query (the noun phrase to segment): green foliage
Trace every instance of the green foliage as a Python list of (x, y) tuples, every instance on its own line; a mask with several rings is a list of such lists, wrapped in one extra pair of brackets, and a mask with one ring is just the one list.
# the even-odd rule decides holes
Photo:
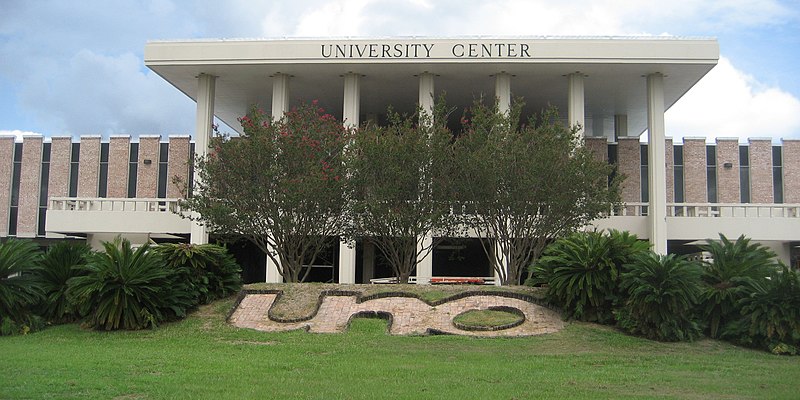
[(207, 304), (214, 300), (226, 297), (240, 290), (242, 285), (241, 276), (241, 268), (224, 247), (212, 244), (192, 244), (179, 243), (175, 244), (162, 244), (154, 248), (162, 257), (168, 267), (174, 269), (176, 274), (175, 281), (185, 284), (194, 304)]
[(86, 257), (92, 251), (86, 244), (64, 241), (55, 244), (48, 248), (41, 262), (42, 266), (34, 274), (34, 278), (42, 289), (44, 296), (37, 308), (37, 312), (50, 322), (57, 323), (72, 321), (79, 317), (77, 308), (68, 299), (66, 294), (68, 286), (68, 279), (85, 274), (82, 267), (86, 262)]
[(244, 133), (237, 138), (217, 137), (212, 139), (208, 156), (195, 159), (195, 167), (200, 179), (194, 182), (193, 193), (187, 195), (181, 206), (200, 215), (199, 220), (213, 232), (250, 240), (279, 265), (279, 271), (287, 282), (304, 281), (309, 269), (302, 266), (313, 263), (331, 237), (340, 235), (347, 221), (344, 209), (347, 202), (344, 179), (346, 172), (342, 157), (351, 133), (337, 120), (313, 103), (302, 105), (288, 112), (279, 120), (273, 120), (255, 106), (241, 121)]
[(192, 306), (191, 300), (184, 287), (173, 279), (174, 272), (166, 267), (161, 257), (146, 244), (134, 250), (129, 241), (117, 238), (114, 242), (103, 242), (105, 253), (90, 253), (86, 266), (81, 267), (87, 275), (71, 278), (68, 282), (68, 296), (78, 307), (81, 313), (89, 317), (88, 323), (95, 329), (115, 330), (120, 329), (138, 329), (154, 327), (160, 322), (173, 318), (185, 316), (186, 309)]
[[(368, 124), (357, 131), (348, 150), (347, 163), (350, 173), (347, 180), (353, 198), (348, 208), (351, 224), (349, 238), (368, 237), (382, 251), (401, 283), (406, 283), (416, 264), (417, 260), (430, 253), (436, 241), (430, 242), (423, 246), (422, 238), (435, 230), (438, 237), (454, 236), (461, 226), (451, 213), (451, 199), (448, 189), (452, 181), (449, 169), (449, 157), (452, 134), (445, 126), (446, 116), (441, 111), (434, 117), (422, 111), (412, 116), (402, 116), (389, 110), (389, 122), (387, 126)], [(442, 111), (445, 103), (440, 99), (437, 110)]]
[[(31, 318), (30, 310), (42, 297), (42, 289), (33, 277), (33, 273), (40, 268), (41, 254), (36, 244), (29, 241), (10, 239), (0, 244), (0, 320), (4, 326), (23, 326), (20, 330), (24, 330), (27, 323)], [(9, 332), (16, 329), (8, 328)]]
[(723, 335), (738, 343), (765, 348), (770, 351), (777, 354), (797, 354), (800, 347), (800, 273), (787, 267), (783, 266), (780, 271), (774, 272), (765, 285), (756, 286), (753, 292), (748, 296), (741, 299), (737, 305), (740, 309), (741, 319), (733, 323), (729, 324)]
[(625, 265), (629, 263), (638, 255), (648, 251), (649, 245), (630, 233), (612, 230), (607, 233), (601, 232), (579, 232), (558, 240), (545, 249), (543, 255), (531, 267), (531, 278), (525, 283), (532, 286), (547, 285), (548, 289), (547, 296), (550, 302), (561, 307), (567, 317), (580, 320), (604, 323), (612, 323), (614, 319), (613, 307), (620, 299), (619, 276)]
[[(496, 105), (492, 108), (477, 101), (462, 118), (463, 130), (455, 142), (453, 162), (456, 174), (455, 181), (457, 198), (479, 212), (469, 214), (467, 221), (472, 229), (485, 233), (484, 249), (504, 284), (518, 284), (524, 267), (537, 259), (551, 239), (563, 237), (608, 212), (619, 200), (619, 180), (608, 183), (612, 168), (606, 161), (597, 158), (582, 143), (582, 139), (575, 130), (560, 123), (558, 112), (552, 107), (520, 126), (522, 103), (516, 100), (508, 113), (500, 113)], [(506, 264), (508, 269), (499, 267)]]
[(702, 278), (705, 284), (701, 300), (709, 329), (709, 335), (717, 339), (729, 323), (739, 320), (741, 316), (739, 302), (758, 290), (762, 290), (768, 282), (768, 278), (777, 270), (774, 253), (766, 247), (757, 243), (751, 243), (749, 238), (742, 236), (732, 242), (720, 233), (720, 241), (708, 240), (707, 244), (700, 246), (703, 251), (710, 253), (712, 260), (704, 263), (704, 272)]
[(639, 254), (627, 267), (627, 271), (621, 274), (620, 286), (625, 299), (615, 312), (619, 326), (630, 333), (661, 341), (681, 341), (692, 340), (700, 336), (701, 330), (695, 310), (701, 290), (701, 269), (699, 265), (682, 257), (677, 257), (672, 254), (664, 256), (650, 252)]

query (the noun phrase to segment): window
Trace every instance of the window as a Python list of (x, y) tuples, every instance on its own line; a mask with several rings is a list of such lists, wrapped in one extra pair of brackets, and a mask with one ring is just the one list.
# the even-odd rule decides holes
[(640, 145), (640, 162), (641, 196), (641, 202), (649, 202), (649, 185), (648, 162), (648, 145)]
[(138, 167), (138, 163), (139, 143), (131, 143), (130, 146), (129, 167), (128, 178), (128, 198), (136, 198), (136, 188)]
[(159, 153), (158, 170), (158, 177), (157, 198), (165, 198), (168, 184), (168, 165), (169, 143), (160, 143)]
[(109, 143), (102, 143), (100, 150), (100, 164), (99, 168), (98, 191), (98, 197), (104, 198), (107, 197), (108, 179), (109, 146)]
[(740, 203), (749, 203), (751, 200), (750, 193), (749, 148), (748, 146), (739, 146), (740, 181)]
[(716, 170), (717, 166), (716, 157), (716, 145), (706, 145), (707, 171), (707, 201), (710, 203), (717, 203), (717, 175)]
[(48, 201), (50, 159), (51, 155), (51, 143), (43, 143), (41, 170), (39, 199), (38, 216), (37, 233), (38, 236), (45, 236), (46, 234), (45, 226)]
[(69, 197), (77, 197), (78, 183), (79, 160), (80, 148), (80, 143), (72, 143), (71, 150), (70, 170), (69, 191)]
[(774, 203), (783, 203), (783, 185), (782, 162), (782, 150), (781, 146), (773, 146), (772, 149), (773, 182), (774, 199)]
[(23, 143), (15, 143), (14, 148), (13, 161), (12, 176), (11, 197), (9, 218), (8, 235), (11, 236), (16, 236), (17, 232), (19, 197), (21, 174)]
[(685, 202), (684, 170), (683, 153), (683, 147), (677, 144), (673, 149), (673, 159), (674, 167), (673, 165), (674, 183), (674, 201), (677, 203), (681, 203)]

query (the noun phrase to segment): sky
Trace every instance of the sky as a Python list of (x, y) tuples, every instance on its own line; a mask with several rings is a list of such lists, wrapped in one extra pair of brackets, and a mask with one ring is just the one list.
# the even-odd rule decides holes
[(683, 136), (738, 137), (744, 142), (749, 137), (800, 138), (800, 77), (796, 76), (800, 65), (800, 0), (672, 0), (665, 2), (630, 0), (313, 0), (305, 1), (207, 0), (183, 1), (161, 0), (0, 0), (0, 134), (85, 135), (192, 134), (194, 123), (195, 103), (143, 65), (143, 49), (147, 40), (221, 38), (441, 36), (638, 36), (663, 35), (718, 38), (721, 56), (718, 65), (666, 113), (667, 134), (679, 141)]

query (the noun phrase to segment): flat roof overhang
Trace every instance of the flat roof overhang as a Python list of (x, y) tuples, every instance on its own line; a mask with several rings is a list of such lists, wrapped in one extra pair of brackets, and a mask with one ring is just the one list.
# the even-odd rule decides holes
[[(343, 75), (351, 72), (361, 75), (361, 114), (382, 114), (389, 105), (401, 111), (410, 111), (418, 101), (418, 75), (425, 72), (435, 74), (435, 93), (446, 92), (447, 103), (461, 107), (469, 105), (478, 96), (495, 96), (494, 75), (503, 72), (511, 74), (512, 95), (524, 97), (529, 112), (537, 112), (551, 103), (566, 117), (568, 90), (566, 75), (577, 71), (585, 75), (585, 112), (587, 123), (613, 120), (614, 114), (628, 115), (629, 134), (636, 135), (646, 130), (646, 74), (658, 73), (664, 74), (665, 104), (668, 109), (718, 63), (719, 47), (715, 39), (694, 39), (663, 37), (623, 38), (483, 38), (446, 38), (305, 39), (161, 41), (147, 43), (145, 47), (145, 65), (195, 101), (198, 76), (203, 73), (216, 76), (215, 115), (233, 128), (240, 129), (237, 119), (255, 103), (266, 110), (271, 108), (272, 76), (279, 73), (292, 75), (289, 90), (290, 103), (317, 99), (329, 112), (342, 117)], [(598, 125), (606, 131), (614, 127)]]

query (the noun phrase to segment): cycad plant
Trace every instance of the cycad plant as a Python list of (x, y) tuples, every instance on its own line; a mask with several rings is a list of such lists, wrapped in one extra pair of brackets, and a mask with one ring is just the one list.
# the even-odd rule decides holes
[(179, 243), (177, 244), (162, 244), (154, 248), (163, 258), (167, 266), (175, 271), (177, 280), (187, 285), (187, 289), (195, 304), (207, 304), (214, 300), (228, 296), (240, 290), (242, 285), (241, 276), (241, 268), (227, 251), (225, 247), (212, 244), (193, 244)]
[(800, 273), (783, 265), (780, 271), (775, 272), (765, 285), (756, 287), (754, 292), (740, 301), (742, 318), (739, 324), (731, 324), (724, 334), (743, 344), (765, 347), (773, 353), (782, 354), (800, 354)]
[(757, 243), (751, 243), (749, 238), (741, 236), (736, 241), (731, 241), (724, 235), (720, 234), (720, 241), (708, 240), (707, 244), (700, 246), (703, 251), (710, 253), (712, 260), (704, 262), (704, 271), (702, 277), (704, 284), (704, 291), (701, 297), (701, 303), (708, 323), (709, 335), (713, 338), (718, 338), (728, 323), (739, 320), (741, 316), (738, 303), (743, 299), (768, 283), (768, 279), (778, 268), (775, 259), (775, 254), (765, 246)]
[(701, 329), (695, 311), (697, 302), (701, 293), (701, 268), (697, 263), (672, 254), (660, 255), (650, 252), (637, 256), (632, 263), (627, 265), (627, 271), (621, 274), (620, 286), (626, 299), (615, 312), (620, 327), (630, 333), (661, 341), (677, 341), (692, 340), (701, 335)]
[(44, 295), (37, 309), (38, 313), (50, 322), (57, 323), (72, 321), (79, 317), (76, 306), (67, 299), (67, 281), (72, 278), (86, 273), (82, 268), (86, 262), (86, 258), (91, 250), (87, 244), (63, 241), (59, 242), (48, 248), (42, 260), (41, 267), (34, 274), (34, 278), (40, 286)]
[(134, 250), (129, 241), (118, 238), (112, 242), (103, 243), (105, 252), (90, 254), (87, 264), (82, 268), (87, 275), (72, 278), (68, 282), (68, 297), (78, 305), (80, 311), (89, 318), (88, 322), (93, 328), (109, 330), (124, 329), (138, 329), (154, 327), (159, 323), (170, 318), (185, 316), (186, 308), (191, 305), (184, 291), (178, 286), (174, 285), (173, 272), (165, 266), (161, 257), (146, 244)]
[(531, 285), (548, 285), (548, 300), (562, 308), (566, 317), (580, 320), (609, 323), (614, 321), (613, 307), (620, 300), (619, 275), (630, 260), (638, 254), (648, 251), (649, 245), (630, 233), (613, 230), (606, 233), (597, 231), (589, 232), (579, 232), (558, 240), (546, 248), (542, 256), (531, 268), (531, 278), (525, 283)]
[(27, 325), (31, 317), (30, 310), (42, 297), (42, 289), (33, 277), (33, 273), (40, 267), (41, 255), (37, 245), (28, 241), (10, 239), (0, 245), (0, 322), (4, 326), (3, 333), (10, 333), (23, 325)]

